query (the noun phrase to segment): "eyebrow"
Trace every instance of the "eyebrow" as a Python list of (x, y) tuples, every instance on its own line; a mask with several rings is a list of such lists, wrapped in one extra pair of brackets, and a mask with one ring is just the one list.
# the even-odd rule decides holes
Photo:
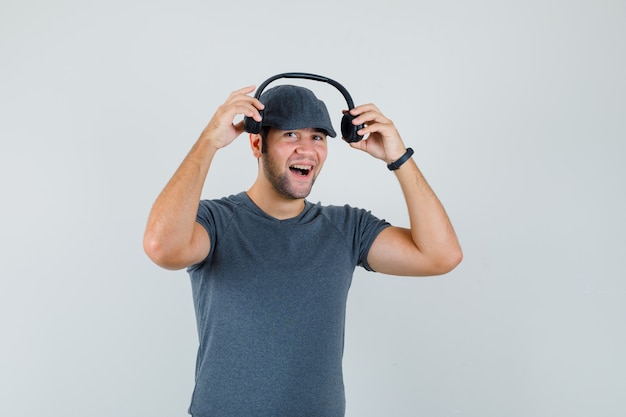
[(328, 132), (325, 131), (325, 130), (317, 128), (302, 128), (298, 129), (293, 129), (281, 130), (284, 132), (294, 132), (299, 130), (306, 131), (308, 130), (316, 134), (321, 134), (325, 136), (328, 136)]

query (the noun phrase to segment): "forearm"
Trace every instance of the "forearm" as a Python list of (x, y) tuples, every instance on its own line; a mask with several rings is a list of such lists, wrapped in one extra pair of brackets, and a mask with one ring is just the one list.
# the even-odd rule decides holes
[(194, 145), (156, 200), (150, 213), (144, 238), (144, 245), (148, 253), (152, 252), (154, 257), (183, 250), (191, 244), (199, 202), (206, 177), (216, 150), (209, 140), (201, 137)]
[(409, 215), (411, 236), (418, 250), (423, 254), (425, 259), (430, 259), (434, 265), (442, 266), (443, 269), (450, 269), (460, 262), (462, 255), (460, 244), (445, 209), (417, 166), (415, 161), (411, 158), (395, 171), (406, 201)]

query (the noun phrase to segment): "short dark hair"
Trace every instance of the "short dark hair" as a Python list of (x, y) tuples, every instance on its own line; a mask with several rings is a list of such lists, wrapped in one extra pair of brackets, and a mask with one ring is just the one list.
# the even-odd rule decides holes
[(267, 153), (267, 140), (269, 132), (271, 128), (270, 126), (263, 126), (260, 133), (262, 140), (261, 154), (262, 153)]

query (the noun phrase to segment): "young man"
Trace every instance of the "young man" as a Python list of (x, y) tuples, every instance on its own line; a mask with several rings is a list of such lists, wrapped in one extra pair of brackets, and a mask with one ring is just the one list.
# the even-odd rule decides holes
[[(460, 245), (444, 209), (416, 166), (393, 123), (371, 103), (350, 109), (354, 126), (364, 125), (357, 133), (367, 138), (350, 145), (384, 161), (397, 174), (409, 211), (410, 228), (394, 227), (364, 210), (346, 206), (323, 206), (306, 200), (327, 156), (327, 136), (335, 136), (326, 107), (308, 88), (282, 85), (268, 90), (257, 99), (250, 96), (254, 86), (234, 91), (219, 108), (153, 206), (145, 232), (144, 249), (156, 264), (169, 269), (189, 269), (200, 340), (196, 369), (196, 383), (189, 412), (195, 417), (292, 416), (342, 417), (345, 413), (342, 362), (346, 298), (356, 265), (381, 273), (410, 276), (439, 275), (450, 271), (463, 259)], [(263, 124), (262, 133), (249, 135), (251, 150), (259, 162), (257, 179), (248, 191), (217, 200), (201, 200), (203, 185), (214, 155), (243, 132), (243, 122), (233, 123), (240, 114)]]

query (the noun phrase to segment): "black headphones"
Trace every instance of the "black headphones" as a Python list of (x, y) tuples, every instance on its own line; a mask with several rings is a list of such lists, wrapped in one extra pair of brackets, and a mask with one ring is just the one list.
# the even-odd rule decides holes
[[(346, 89), (339, 83), (329, 78), (311, 73), (290, 72), (288, 73), (282, 73), (271, 77), (262, 83), (257, 90), (254, 97), (258, 100), (267, 85), (276, 80), (282, 78), (292, 78), (305, 79), (329, 83), (341, 92), (345, 99), (349, 110), (355, 108), (352, 98)], [(342, 118), (341, 123), (341, 131), (343, 140), (349, 143), (354, 142), (358, 142), (364, 138), (356, 132), (364, 127), (363, 124), (356, 126), (351, 123), (355, 117), (349, 113), (345, 113)], [(244, 130), (249, 133), (257, 134), (261, 132), (262, 128), (262, 121), (258, 122), (250, 117), (244, 117)], [(262, 118), (264, 113), (260, 111)]]

